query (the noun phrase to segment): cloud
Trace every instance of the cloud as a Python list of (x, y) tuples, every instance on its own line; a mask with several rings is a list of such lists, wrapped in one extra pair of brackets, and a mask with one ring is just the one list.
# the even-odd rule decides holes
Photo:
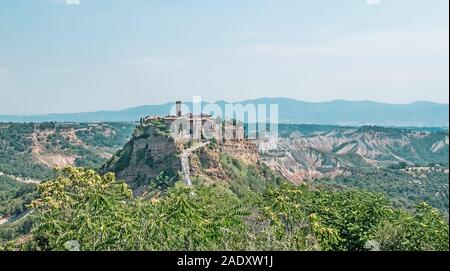
[(79, 5), (81, 4), (80, 0), (64, 0), (64, 2), (68, 5)]
[(382, 57), (407, 58), (436, 56), (443, 57), (448, 56), (449, 42), (449, 29), (438, 29), (427, 31), (397, 31), (383, 32), (366, 35), (351, 36), (335, 40), (328, 43), (317, 45), (274, 44), (258, 44), (254, 45), (228, 49), (224, 50), (227, 55), (239, 57), (258, 59), (297, 58), (334, 57), (332, 56), (364, 59)]
[(81, 4), (81, 0), (38, 0), (36, 1), (41, 1), (51, 3), (62, 4), (72, 6), (77, 6)]
[[(208, 87), (223, 90), (230, 89), (257, 90), (253, 94), (259, 96), (272, 95), (275, 88), (278, 96), (293, 96), (295, 91), (295, 97), (308, 100), (319, 100), (329, 97), (343, 99), (369, 99), (386, 101), (390, 99), (403, 102), (413, 99), (443, 101), (448, 95), (449, 28), (422, 31), (389, 31), (360, 35), (349, 36), (316, 44), (280, 43), (256, 43), (250, 46), (244, 46), (223, 49), (217, 52), (206, 65), (197, 64), (209, 68), (203, 71), (203, 80), (210, 82)], [(224, 83), (218, 71), (226, 73), (229, 80)], [(227, 65), (227, 69), (220, 68), (216, 63)], [(220, 81), (222, 86), (214, 83)]]
[(379, 5), (381, 4), (381, 0), (366, 0), (366, 3), (369, 5)]

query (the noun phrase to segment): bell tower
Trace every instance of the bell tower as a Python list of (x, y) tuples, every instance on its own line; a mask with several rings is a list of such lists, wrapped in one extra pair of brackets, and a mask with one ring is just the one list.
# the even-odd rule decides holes
[(182, 117), (181, 104), (183, 103), (180, 101), (176, 101), (176, 116), (178, 117)]

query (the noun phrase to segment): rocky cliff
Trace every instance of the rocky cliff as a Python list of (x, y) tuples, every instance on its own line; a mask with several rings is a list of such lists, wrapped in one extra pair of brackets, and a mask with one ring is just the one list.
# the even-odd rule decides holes
[(101, 172), (114, 172), (118, 179), (126, 181), (132, 188), (136, 195), (145, 193), (145, 189), (158, 175), (163, 174), (170, 178), (175, 178), (181, 169), (181, 162), (179, 156), (184, 145), (177, 144), (173, 138), (165, 131), (153, 125), (149, 125), (136, 128), (131, 139), (127, 142), (123, 148), (119, 151), (101, 168)]
[[(164, 185), (170, 185), (182, 179), (181, 173), (182, 167), (181, 155), (185, 150), (198, 143), (192, 140), (187, 140), (179, 141), (174, 139), (167, 130), (160, 126), (149, 123), (136, 128), (130, 141), (105, 164), (101, 169), (101, 173), (114, 172), (119, 180), (123, 180), (127, 182), (133, 190), (136, 195), (141, 195), (146, 193), (153, 188), (161, 187), (159, 178), (163, 178)], [(221, 161), (225, 157), (229, 157), (236, 160), (246, 165), (255, 165), (259, 163), (259, 157), (256, 145), (247, 141), (237, 141), (217, 142), (215, 139), (212, 143), (194, 151), (189, 157), (190, 173), (192, 178), (196, 180), (200, 179), (204, 182), (211, 183), (230, 183), (230, 175), (223, 166)]]

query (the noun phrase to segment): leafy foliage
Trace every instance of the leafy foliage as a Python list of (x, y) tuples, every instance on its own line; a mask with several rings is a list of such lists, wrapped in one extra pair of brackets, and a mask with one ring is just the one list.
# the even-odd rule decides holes
[(94, 171), (72, 168), (65, 168), (56, 180), (44, 183), (39, 186), (40, 198), (33, 203), (34, 207), (41, 210), (37, 228), (34, 233), (37, 246), (44, 250), (64, 248), (64, 243), (73, 239), (77, 236), (78, 241), (83, 243), (86, 250), (94, 250), (116, 242), (121, 242), (123, 232), (122, 227), (123, 218), (128, 216), (126, 201), (131, 200), (131, 192), (124, 183), (116, 183), (113, 174), (99, 176)]
[(16, 181), (6, 176), (0, 176), (0, 217), (5, 217), (22, 213), (26, 210), (26, 206), (34, 199), (37, 194), (35, 191), (35, 186), (31, 184), (23, 184)]
[(418, 205), (413, 215), (407, 213), (397, 212), (383, 223), (379, 227), (374, 233), (373, 237), (380, 242), (382, 248), (386, 250), (404, 250), (408, 251), (419, 250), (436, 250), (449, 251), (449, 232), (448, 222), (442, 216), (442, 214), (434, 209), (428, 204), (424, 202)]
[(21, 249), (42, 250), (68, 250), (78, 243), (80, 250), (305, 250), (365, 250), (369, 241), (379, 244), (381, 249), (392, 250), (448, 250), (448, 224), (439, 212), (425, 204), (421, 204), (413, 214), (392, 208), (384, 197), (376, 194), (354, 190), (335, 192), (298, 186), (283, 182), (278, 186), (269, 185), (261, 194), (250, 192), (240, 197), (218, 185), (187, 187), (179, 182), (162, 196), (150, 199), (133, 198), (127, 185), (116, 181), (111, 173), (101, 176), (92, 171), (79, 168), (65, 168), (61, 176), (39, 187), (41, 196), (34, 204), (38, 212), (36, 225), (33, 231), (33, 239), (20, 247)]
[(345, 188), (362, 189), (387, 195), (394, 206), (401, 208), (405, 208), (412, 211), (418, 203), (425, 201), (448, 216), (449, 200), (448, 174), (440, 171), (432, 171), (428, 173), (423, 177), (411, 175), (398, 170), (388, 169), (354, 168), (351, 176), (339, 176), (333, 179), (329, 178), (316, 180), (315, 183), (321, 184), (340, 189)]
[(223, 167), (224, 171), (231, 175), (230, 179), (232, 180), (230, 186), (231, 191), (233, 191), (236, 195), (241, 196), (245, 195), (246, 193), (253, 192), (260, 193), (264, 192), (268, 184), (277, 184), (282, 179), (267, 168), (269, 167), (263, 165), (247, 166), (240, 161), (227, 155), (222, 154), (220, 158), (220, 162)]
[[(25, 213), (28, 209), (28, 204), (38, 196), (34, 185), (30, 184), (22, 184), (6, 176), (0, 176), (0, 220), (4, 219), (4, 224), (0, 226), (0, 244), (15, 239), (21, 235), (26, 234), (30, 231), (33, 222), (29, 219), (21, 219), (21, 214)], [(12, 220), (12, 223), (8, 222)]]

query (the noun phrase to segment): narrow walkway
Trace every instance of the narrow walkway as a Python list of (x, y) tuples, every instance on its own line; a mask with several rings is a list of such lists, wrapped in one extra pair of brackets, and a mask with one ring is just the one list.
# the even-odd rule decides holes
[(208, 141), (203, 143), (199, 143), (183, 151), (181, 155), (181, 162), (183, 175), (185, 183), (190, 187), (192, 187), (192, 182), (190, 178), (190, 174), (189, 157), (193, 151), (204, 147), (211, 143)]
[(12, 216), (6, 217), (4, 217), (0, 218), (0, 225), (9, 224), (11, 224), (19, 222), (26, 218), (34, 212), (34, 210), (28, 210), (20, 214)]

